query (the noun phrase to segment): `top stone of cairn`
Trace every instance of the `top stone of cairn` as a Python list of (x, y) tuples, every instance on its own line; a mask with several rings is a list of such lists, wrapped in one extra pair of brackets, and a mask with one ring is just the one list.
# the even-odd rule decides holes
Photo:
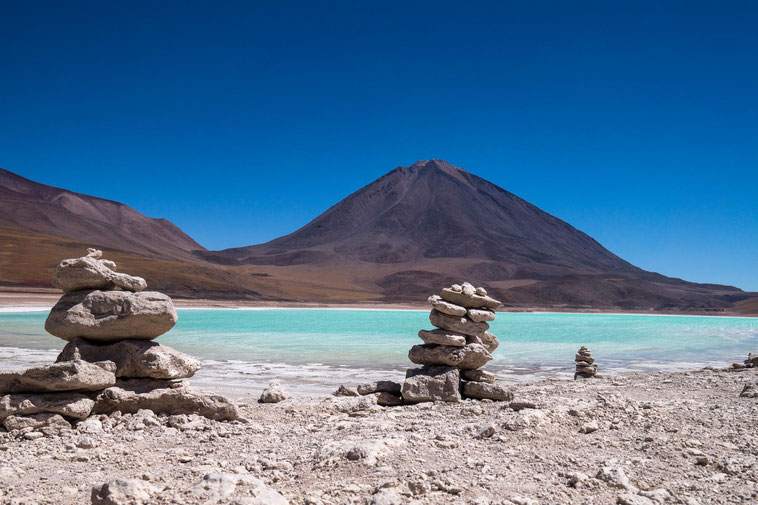
[(128, 291), (135, 292), (144, 290), (147, 286), (146, 281), (139, 277), (116, 272), (116, 264), (109, 260), (101, 259), (103, 251), (90, 248), (84, 257), (63, 260), (56, 268), (52, 282), (53, 286), (58, 288), (67, 293), (84, 290), (103, 289), (108, 290), (118, 288)]
[(466, 282), (461, 285), (454, 284), (451, 287), (442, 289), (439, 297), (443, 300), (462, 307), (477, 309), (483, 308), (490, 309), (494, 309), (500, 306), (501, 302), (492, 298), (487, 295), (487, 291), (483, 288), (477, 288)]

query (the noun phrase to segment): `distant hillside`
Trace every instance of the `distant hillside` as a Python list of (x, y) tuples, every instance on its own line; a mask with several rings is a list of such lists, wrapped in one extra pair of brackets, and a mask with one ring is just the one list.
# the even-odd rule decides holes
[(90, 243), (148, 256), (167, 258), (189, 258), (192, 251), (205, 249), (169, 220), (150, 218), (123, 204), (44, 185), (32, 181), (0, 168), (0, 226), (20, 229), (75, 239)]
[(730, 286), (692, 283), (641, 270), (610, 252), (591, 237), (498, 186), (438, 159), (395, 169), (341, 201), (301, 229), (262, 245), (209, 252), (168, 220), (148, 218), (126, 205), (36, 183), (0, 168), (0, 286), (49, 286), (54, 266), (63, 258), (77, 256), (90, 246), (102, 247), (121, 269), (148, 279), (150, 286), (176, 296), (273, 302), (340, 303), (421, 303), (440, 286), (465, 279), (487, 287), (511, 309), (606, 310), (758, 314), (755, 295)]

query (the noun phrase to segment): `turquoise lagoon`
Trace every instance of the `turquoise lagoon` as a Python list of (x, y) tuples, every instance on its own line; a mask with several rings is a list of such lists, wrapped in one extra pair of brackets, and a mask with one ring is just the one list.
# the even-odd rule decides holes
[[(407, 358), (408, 347), (420, 342), (416, 335), (419, 329), (431, 328), (426, 311), (297, 309), (228, 309), (210, 310), (180, 309), (178, 325), (158, 341), (203, 359), (205, 366), (195, 381), (222, 389), (260, 389), (268, 379), (278, 378), (305, 392), (332, 390), (342, 381), (358, 381), (389, 376), (401, 379), (403, 370), (411, 365)], [(758, 319), (745, 318), (633, 315), (527, 313), (499, 313), (491, 328), (501, 343), (488, 367), (506, 380), (527, 380), (551, 376), (572, 376), (574, 352), (582, 345), (590, 347), (597, 359), (601, 372), (622, 373), (635, 371), (684, 370), (710, 365), (721, 366), (744, 359), (748, 353), (758, 351)], [(43, 328), (46, 312), (0, 312), (0, 359), (6, 366), (22, 366), (49, 361), (64, 343), (45, 333)]]

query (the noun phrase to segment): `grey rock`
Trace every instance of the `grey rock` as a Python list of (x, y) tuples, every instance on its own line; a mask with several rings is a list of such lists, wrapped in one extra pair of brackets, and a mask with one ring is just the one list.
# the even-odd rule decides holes
[(603, 481), (612, 486), (628, 490), (636, 491), (637, 489), (632, 485), (623, 468), (619, 466), (605, 466), (600, 469), (594, 477), (599, 480)]
[(748, 358), (745, 360), (745, 364), (751, 367), (758, 367), (758, 354), (749, 353)]
[(91, 505), (149, 505), (153, 502), (152, 497), (159, 491), (151, 484), (143, 480), (118, 478), (105, 483), (94, 486), (91, 491)]
[(585, 434), (593, 433), (594, 432), (599, 430), (599, 426), (597, 422), (593, 420), (585, 423), (579, 428), (579, 432)]
[(476, 322), (486, 322), (495, 320), (495, 313), (489, 310), (475, 309), (468, 309), (467, 316), (472, 320)]
[(384, 392), (399, 395), (401, 392), (402, 385), (397, 382), (385, 380), (377, 381), (377, 382), (362, 384), (357, 387), (357, 394), (364, 395), (375, 393), (382, 393)]
[(468, 282), (464, 282), (462, 285), (462, 293), (466, 296), (470, 297), (476, 294), (476, 288)]
[(478, 369), (461, 370), (461, 377), (463, 380), (476, 382), (495, 383), (496, 377), (494, 373), (487, 371)]
[(438, 311), (432, 308), (429, 318), (432, 324), (437, 327), (455, 333), (466, 335), (480, 335), (489, 329), (489, 325), (485, 322), (475, 322), (464, 316), (451, 316)]
[(499, 345), (499, 341), (495, 335), (488, 331), (482, 333), (484, 334), (473, 336), (466, 336), (467, 343), (476, 343), (484, 346), (487, 351), (491, 353), (495, 351)]
[(481, 287), (477, 287), (475, 291), (476, 294), (480, 296), (487, 296), (487, 292), (485, 288)]
[(388, 392), (377, 392), (376, 395), (377, 401), (377, 405), (384, 406), (398, 406), (403, 404), (403, 400), (399, 393), (397, 394), (392, 393)]
[(344, 385), (340, 385), (336, 391), (332, 393), (334, 396), (351, 397), (359, 396), (359, 393), (355, 390), (348, 387)]
[(491, 438), (497, 431), (497, 427), (493, 424), (487, 424), (479, 429), (475, 438), (482, 439)]
[(69, 342), (57, 358), (58, 362), (74, 359), (80, 359), (91, 362), (111, 361), (116, 364), (115, 376), (122, 378), (137, 378), (178, 379), (192, 377), (201, 366), (200, 362), (194, 358), (169, 347), (147, 340), (122, 340), (114, 343), (90, 342), (77, 337)]
[(34, 367), (21, 371), (0, 371), (0, 394), (13, 393), (40, 393), (64, 391), (97, 391), (113, 385), (116, 379), (114, 374), (96, 365), (83, 361), (78, 360), (74, 361), (65, 361), (53, 364)]
[(468, 308), (482, 308), (495, 309), (501, 305), (501, 302), (488, 296), (482, 296), (477, 294), (467, 295), (461, 291), (462, 292), (457, 292), (450, 288), (446, 288), (441, 291), (440, 295), (442, 299), (451, 303)]
[(462, 393), (464, 397), (476, 399), (488, 399), (496, 401), (511, 401), (513, 398), (513, 393), (509, 390), (499, 385), (480, 382), (462, 382)]
[(405, 503), (395, 487), (389, 487), (387, 488), (379, 488), (376, 493), (374, 493), (369, 501), (369, 505), (401, 505)]
[(428, 298), (428, 301), (432, 306), (435, 309), (446, 314), (454, 316), (462, 316), (467, 313), (467, 309), (444, 300), (438, 295), (433, 295)]
[(435, 344), (461, 347), (467, 344), (467, 340), (465, 336), (454, 333), (441, 329), (437, 329), (433, 330), (420, 330), (418, 333), (419, 338), (427, 344)]
[[(201, 503), (207, 505), (218, 503), (232, 503), (238, 505), (285, 505), (289, 503), (282, 495), (270, 488), (260, 479), (248, 474), (223, 473), (209, 473), (204, 476), (202, 481), (188, 489), (186, 493), (192, 496), (186, 503)], [(238, 499), (235, 495), (240, 496)]]
[(758, 384), (746, 384), (741, 392), (739, 396), (745, 398), (758, 398)]
[(147, 379), (131, 379), (129, 380), (117, 380), (116, 385), (106, 389), (97, 396), (95, 405), (92, 410), (92, 414), (110, 414), (116, 411), (124, 413), (135, 413), (142, 409), (150, 410), (157, 414), (177, 415), (182, 414), (196, 414), (214, 420), (243, 420), (235, 404), (225, 396), (205, 394), (190, 389), (182, 383), (161, 380)]
[(84, 419), (88, 417), (93, 408), (95, 402), (87, 396), (81, 393), (71, 392), (57, 392), (59, 393), (25, 394), (10, 394), (0, 397), (0, 422), (10, 416), (24, 416), (45, 413), (52, 413), (75, 419)]
[(72, 425), (59, 414), (45, 413), (40, 414), (34, 414), (26, 416), (8, 416), (3, 420), (3, 424), (8, 431), (12, 431), (26, 429), (31, 429), (36, 430), (47, 427), (52, 427), (61, 429), (65, 428), (70, 429)]
[(411, 369), (407, 371), (406, 376), (402, 389), (403, 400), (407, 403), (431, 402), (435, 401), (456, 402), (461, 401), (460, 390), (460, 374), (458, 368), (446, 367), (425, 367), (420, 369)]
[(422, 345), (416, 345), (411, 348), (409, 352), (409, 359), (414, 363), (427, 366), (451, 366), (463, 369), (474, 369), (482, 366), (492, 359), (492, 355), (481, 345), (477, 344), (468, 344), (463, 347), (459, 347), (443, 346), (431, 344), (426, 344)]
[(50, 312), (45, 324), (46, 331), (55, 336), (68, 341), (81, 336), (91, 340), (106, 341), (114, 341), (128, 339), (153, 339), (170, 330), (177, 323), (177, 314), (170, 298), (162, 293), (154, 292), (100, 291), (96, 290), (70, 293), (63, 296)]
[(595, 359), (590, 355), (586, 355), (576, 354), (575, 357), (575, 361), (580, 362), (580, 361), (589, 363), (590, 364), (594, 363)]
[(105, 260), (100, 260), (96, 253), (102, 254), (101, 251), (92, 250), (92, 253), (84, 257), (63, 260), (56, 268), (52, 282), (53, 286), (58, 288), (67, 293), (83, 290), (98, 289), (109, 289), (119, 288), (129, 291), (143, 291), (147, 285), (144, 279), (137, 277), (115, 272), (115, 263)]
[(655, 502), (649, 498), (636, 494), (622, 494), (617, 497), (617, 505), (655, 505)]
[(287, 390), (281, 383), (277, 381), (272, 381), (269, 385), (262, 393), (259, 400), (262, 403), (278, 403), (285, 400), (290, 396)]

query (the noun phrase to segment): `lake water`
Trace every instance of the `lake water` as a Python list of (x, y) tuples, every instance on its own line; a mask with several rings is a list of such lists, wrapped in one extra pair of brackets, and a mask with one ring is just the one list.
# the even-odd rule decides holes
[[(286, 381), (295, 392), (309, 393), (331, 391), (341, 382), (354, 383), (380, 378), (402, 379), (404, 370), (412, 365), (407, 358), (408, 349), (421, 341), (416, 336), (419, 329), (431, 329), (427, 311), (343, 310), (310, 309), (212, 310), (179, 309), (179, 324), (157, 340), (202, 359), (205, 366), (193, 381), (218, 389), (261, 390), (269, 380), (276, 378)], [(490, 327), (501, 343), (487, 369), (497, 372), (504, 381), (527, 380), (552, 376), (572, 377), (574, 352), (582, 345), (588, 346), (596, 357), (600, 373), (622, 373), (634, 371), (687, 370), (709, 365), (720, 366), (743, 361), (749, 352), (758, 352), (758, 319), (746, 318), (584, 314), (500, 313)], [(45, 333), (43, 326), (47, 312), (0, 312), (0, 364), (16, 367), (51, 361), (63, 346), (62, 341)]]

